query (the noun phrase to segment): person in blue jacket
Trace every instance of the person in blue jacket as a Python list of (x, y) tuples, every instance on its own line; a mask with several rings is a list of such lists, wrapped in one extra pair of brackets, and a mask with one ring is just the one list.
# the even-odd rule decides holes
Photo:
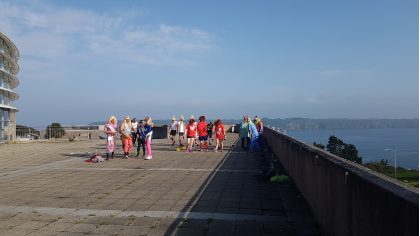
[(144, 130), (144, 125), (143, 120), (141, 120), (138, 127), (137, 128), (137, 133), (136, 131), (137, 139), (137, 153), (136, 157), (138, 157), (140, 152), (140, 147), (142, 147), (143, 153), (143, 157), (145, 157), (146, 151), (146, 144), (145, 140), (146, 136)]
[(257, 129), (257, 128), (253, 122), (248, 118), (249, 128), (249, 129), (251, 136), (251, 142), (249, 150), (250, 152), (259, 151), (260, 151), (259, 138), (259, 133)]

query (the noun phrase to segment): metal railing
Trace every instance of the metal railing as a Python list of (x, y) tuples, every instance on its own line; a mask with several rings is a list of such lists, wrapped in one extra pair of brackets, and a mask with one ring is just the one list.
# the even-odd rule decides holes
[(96, 140), (100, 139), (105, 136), (105, 135), (102, 129), (99, 129), (99, 126), (79, 125), (68, 125), (70, 126), (52, 127), (23, 127), (25, 128), (17, 127), (16, 130), (16, 140), (38, 140), (59, 139), (64, 140), (64, 139), (72, 141), (75, 140)]

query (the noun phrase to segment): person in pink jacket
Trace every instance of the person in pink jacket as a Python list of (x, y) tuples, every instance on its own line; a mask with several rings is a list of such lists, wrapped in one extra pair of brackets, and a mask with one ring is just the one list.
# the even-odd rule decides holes
[(117, 136), (118, 135), (117, 120), (115, 116), (110, 116), (107, 123), (104, 128), (104, 131), (107, 136), (107, 144), (106, 148), (107, 148), (106, 160), (109, 160), (109, 154), (111, 154), (111, 159), (113, 159), (116, 148)]

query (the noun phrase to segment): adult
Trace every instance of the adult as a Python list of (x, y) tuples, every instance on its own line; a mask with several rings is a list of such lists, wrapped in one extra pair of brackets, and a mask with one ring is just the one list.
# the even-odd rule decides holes
[(171, 119), (171, 124), (169, 125), (170, 137), (170, 138), (172, 142), (172, 146), (174, 146), (176, 141), (175, 142), (176, 133), (177, 135), (178, 125), (178, 121), (177, 123), (176, 119), (174, 115)]
[(224, 126), (221, 120), (219, 119), (217, 119), (214, 124), (215, 125), (216, 143), (215, 152), (219, 152), (218, 151), (220, 145), (221, 152), (223, 152), (224, 146), (223, 142), (225, 138), (225, 133)]
[(140, 120), (140, 122), (137, 128), (137, 148), (137, 153), (136, 157), (138, 157), (140, 152), (140, 147), (142, 147), (143, 153), (143, 155), (141, 156), (145, 157), (146, 152), (145, 148), (146, 150), (145, 142), (146, 144), (145, 138), (146, 140), (146, 136), (144, 128), (144, 124), (143, 120)]
[(132, 127), (131, 120), (129, 116), (126, 116), (121, 125), (120, 129), (122, 136), (123, 145), (124, 153), (124, 158), (128, 158), (130, 155), (131, 150), (133, 146), (131, 132), (132, 134)]
[(208, 144), (207, 139), (208, 141), (207, 125), (206, 121), (205, 116), (200, 116), (199, 118), (199, 122), (197, 128), (199, 135), (199, 149), (201, 153), (203, 144), (204, 142), (206, 149), (206, 153), (208, 150)]
[(245, 151), (249, 149), (250, 145), (250, 137), (249, 126), (248, 119), (249, 121), (249, 116), (247, 115), (243, 117), (243, 120), (240, 125), (239, 135), (241, 139), (241, 146), (243, 151)]
[(117, 124), (117, 120), (115, 116), (110, 116), (107, 123), (104, 128), (104, 131), (107, 136), (107, 147), (106, 145), (107, 151), (106, 156), (106, 160), (109, 160), (109, 156), (111, 153), (111, 159), (114, 159), (114, 155), (116, 148), (117, 137), (118, 131)]
[(208, 136), (209, 145), (211, 145), (211, 141), (213, 137), (211, 136), (213, 136), (213, 132), (214, 124), (210, 121), (207, 126), (207, 130)]
[(249, 150), (251, 152), (258, 151), (260, 150), (259, 139), (259, 134), (257, 129), (254, 123), (249, 119), (248, 120), (249, 125), (249, 129), (251, 136), (251, 142)]
[(133, 118), (132, 123), (132, 141), (134, 146), (136, 146), (137, 133), (138, 123), (137, 118)]
[(180, 146), (184, 146), (183, 144), (185, 129), (185, 125), (184, 118), (181, 114), (180, 119), (178, 122), (178, 128), (179, 144)]
[(256, 127), (259, 134), (260, 135), (262, 135), (263, 131), (263, 124), (260, 118), (257, 117), (259, 116), (255, 116), (254, 121), (254, 123)]
[(144, 126), (145, 140), (147, 152), (147, 157), (146, 155), (145, 159), (148, 160), (152, 159), (152, 153), (151, 144), (153, 131), (152, 126), (153, 128), (152, 118), (150, 117), (146, 117), (144, 120), (145, 125)]

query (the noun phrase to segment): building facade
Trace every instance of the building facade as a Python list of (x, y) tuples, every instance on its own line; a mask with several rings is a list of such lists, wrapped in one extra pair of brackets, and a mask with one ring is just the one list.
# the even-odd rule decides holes
[(0, 32), (0, 142), (11, 141), (15, 140), (16, 134), (16, 113), (18, 110), (14, 105), (14, 101), (18, 99), (19, 96), (16, 90), (17, 86), (19, 85), (19, 81), (17, 77), (17, 73), (19, 72), (19, 67), (17, 63), (19, 56), (19, 52), (16, 46), (7, 36)]

